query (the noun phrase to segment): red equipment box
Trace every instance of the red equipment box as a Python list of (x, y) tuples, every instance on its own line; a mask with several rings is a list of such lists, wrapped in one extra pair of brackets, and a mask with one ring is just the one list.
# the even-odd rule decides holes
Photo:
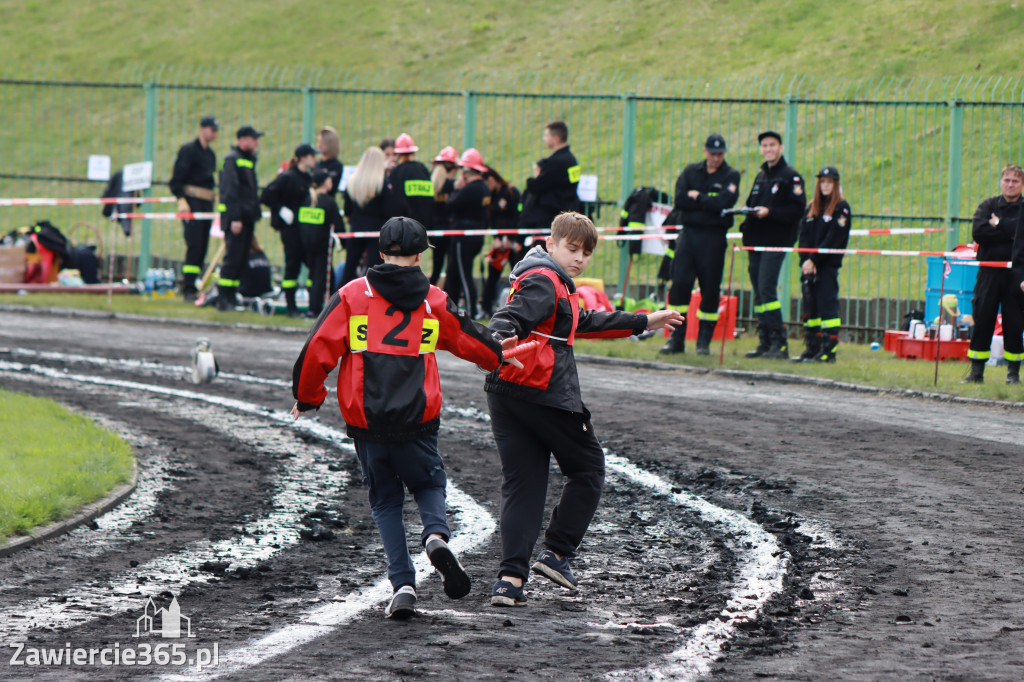
[(903, 333), (901, 338), (896, 339), (896, 347), (895, 351), (898, 357), (909, 359), (918, 359), (934, 361), (938, 351), (940, 360), (967, 360), (967, 354), (970, 344), (970, 340), (952, 340), (939, 342), (935, 339), (911, 339), (907, 333)]

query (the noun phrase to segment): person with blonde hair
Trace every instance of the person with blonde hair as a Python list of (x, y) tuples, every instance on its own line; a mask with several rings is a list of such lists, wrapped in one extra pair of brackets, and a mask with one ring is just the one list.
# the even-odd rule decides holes
[(336, 130), (330, 126), (324, 126), (317, 133), (317, 146), (322, 155), (314, 170), (325, 170), (332, 178), (332, 187), (329, 193), (332, 199), (340, 188), (344, 167), (339, 159), (340, 151), (340, 138)]
[[(434, 191), (434, 220), (431, 227), (435, 230), (445, 230), (450, 228), (451, 218), (446, 202), (454, 191), (455, 181), (458, 171), (458, 152), (453, 146), (445, 146), (433, 160), (431, 175)], [(435, 247), (432, 253), (432, 271), (429, 279), (431, 284), (437, 284), (443, 274), (446, 257), (451, 239), (449, 236), (435, 236), (432, 241)]]
[[(385, 211), (385, 184), (386, 160), (384, 152), (377, 146), (371, 146), (364, 151), (344, 191), (344, 212), (352, 232), (378, 232), (386, 219)], [(347, 257), (339, 286), (343, 286), (357, 277), (360, 261), (365, 260), (365, 267), (369, 268), (382, 263), (378, 250), (376, 238), (367, 238), (355, 237), (346, 245)]]

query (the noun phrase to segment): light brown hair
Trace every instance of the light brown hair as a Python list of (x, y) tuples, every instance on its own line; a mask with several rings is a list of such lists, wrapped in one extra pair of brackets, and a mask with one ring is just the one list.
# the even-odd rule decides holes
[(841, 189), (840, 183), (834, 179), (834, 187), (831, 195), (826, 197), (821, 194), (820, 187), (822, 179), (831, 179), (827, 178), (818, 177), (815, 183), (814, 194), (807, 215), (809, 218), (814, 218), (824, 214), (829, 215), (833, 214), (838, 204), (844, 200)]
[(598, 239), (598, 233), (592, 221), (585, 215), (575, 212), (563, 212), (554, 219), (551, 228), (551, 236), (556, 243), (564, 239), (582, 246), (584, 250), (592, 252), (596, 247)]
[(1024, 169), (1020, 166), (1016, 164), (1007, 164), (1002, 170), (1000, 174), (1000, 179), (1008, 173), (1014, 174), (1015, 175), (1022, 180), (1024, 180)]
[(318, 131), (318, 136), (322, 149), (323, 157), (329, 159), (338, 157), (340, 153), (340, 139), (336, 130), (330, 126), (324, 126)]

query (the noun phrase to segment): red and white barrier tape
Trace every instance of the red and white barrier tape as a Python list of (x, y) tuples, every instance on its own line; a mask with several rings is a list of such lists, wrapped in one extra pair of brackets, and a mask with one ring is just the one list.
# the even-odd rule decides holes
[(922, 251), (850, 249), (807, 248), (791, 247), (745, 246), (735, 246), (735, 250), (762, 252), (784, 252), (853, 255), (876, 255), (902, 257), (914, 257), (929, 256), (940, 257), (955, 261), (959, 265), (969, 265), (982, 267), (1011, 268), (1011, 262), (993, 261), (976, 261), (973, 256), (958, 252)]
[[(531, 229), (491, 229), (469, 230), (428, 230), (428, 236), (490, 236), (513, 235), (547, 235), (551, 230), (541, 228)], [(137, 212), (113, 213), (111, 220), (126, 219), (159, 219), (210, 220), (215, 219), (219, 214), (214, 212), (150, 213)], [(908, 235), (945, 232), (947, 228), (892, 228), (890, 229), (876, 229), (850, 230), (850, 236)], [(678, 231), (667, 231), (662, 233), (599, 235), (599, 239), (628, 241), (676, 238)], [(335, 233), (340, 238), (355, 237), (377, 237), (379, 232)], [(637, 228), (607, 227), (597, 227), (598, 232), (618, 232)], [(743, 236), (739, 233), (727, 233), (727, 239), (739, 239)], [(662, 226), (666, 230), (678, 230), (680, 226)], [(264, 212), (262, 217), (269, 217), (269, 212)]]
[(48, 206), (71, 205), (95, 205), (118, 204), (151, 203), (175, 203), (178, 199), (174, 197), (123, 197), (119, 198), (80, 198), (70, 199), (48, 198), (0, 198), (0, 206)]

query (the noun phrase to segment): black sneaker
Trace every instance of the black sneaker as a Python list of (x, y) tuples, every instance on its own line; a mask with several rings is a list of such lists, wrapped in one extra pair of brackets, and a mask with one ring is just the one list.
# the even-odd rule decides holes
[(467, 595), (471, 588), (471, 579), (445, 541), (439, 538), (429, 538), (425, 546), (426, 552), (431, 563), (442, 576), (443, 588), (446, 595), (453, 599), (459, 599)]
[(526, 606), (527, 602), (524, 592), (523, 586), (516, 586), (511, 582), (504, 580), (498, 580), (492, 588), (491, 599), (490, 604), (493, 606), (508, 607)]
[(551, 550), (543, 550), (538, 556), (532, 567), (532, 572), (545, 576), (557, 584), (570, 589), (575, 589), (578, 583), (573, 574), (567, 558), (559, 559)]
[(404, 620), (409, 618), (415, 613), (416, 593), (414, 588), (410, 585), (404, 585), (395, 592), (393, 598), (385, 610), (385, 615), (387, 619)]

